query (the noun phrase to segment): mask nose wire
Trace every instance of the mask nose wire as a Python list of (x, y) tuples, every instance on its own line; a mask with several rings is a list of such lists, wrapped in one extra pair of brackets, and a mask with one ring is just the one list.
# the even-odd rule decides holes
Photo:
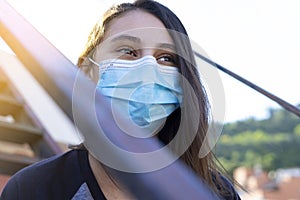
[(157, 63), (157, 61), (155, 57), (151, 55), (146, 55), (141, 58), (139, 59), (148, 60), (150, 61), (151, 60), (156, 63)]
[(108, 62), (108, 61), (113, 64), (130, 64), (128, 63), (132, 64), (136, 64), (137, 65), (141, 63), (142, 64), (143, 62), (143, 64), (148, 61), (149, 63), (153, 63), (158, 64), (156, 58), (154, 56), (150, 55), (145, 55), (147, 56), (144, 56), (136, 60), (128, 60), (116, 59), (112, 59), (106, 60), (99, 62), (99, 63), (94, 60), (93, 58), (89, 57), (88, 56), (89, 61), (96, 65), (96, 66), (101, 67), (100, 64), (100, 63), (104, 62)]

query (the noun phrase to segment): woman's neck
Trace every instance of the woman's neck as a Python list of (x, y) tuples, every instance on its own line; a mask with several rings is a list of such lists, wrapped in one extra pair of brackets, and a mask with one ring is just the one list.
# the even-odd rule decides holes
[(88, 157), (91, 168), (94, 175), (98, 183), (98, 184), (106, 198), (109, 200), (111, 199), (116, 200), (120, 199), (125, 200), (127, 200), (125, 199), (131, 200), (135, 198), (127, 192), (124, 188), (119, 185), (121, 184), (116, 184), (116, 180), (115, 182), (107, 173), (104, 169), (101, 163), (89, 153), (89, 157)]

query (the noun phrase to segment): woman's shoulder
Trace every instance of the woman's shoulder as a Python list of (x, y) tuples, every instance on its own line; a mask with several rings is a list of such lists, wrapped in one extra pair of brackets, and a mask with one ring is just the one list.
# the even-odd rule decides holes
[(225, 176), (221, 174), (220, 173), (218, 179), (215, 175), (213, 179), (217, 185), (217, 187), (219, 190), (222, 197), (222, 199), (229, 200), (240, 200), (240, 197), (238, 193), (230, 180)]
[(80, 174), (81, 172), (81, 163), (86, 161), (81, 159), (87, 159), (87, 152), (83, 150), (71, 150), (69, 151), (43, 160), (24, 168), (12, 176), (6, 185), (3, 191), (3, 195), (7, 195), (10, 197), (16, 197), (16, 195), (28, 196), (36, 196), (43, 193), (58, 192), (60, 187), (66, 187), (67, 184), (71, 188), (76, 188), (78, 184), (82, 182)]
[[(72, 164), (74, 164), (79, 162), (79, 158), (80, 154), (84, 154), (86, 152), (82, 152), (82, 150), (71, 150), (64, 153), (47, 158), (24, 168), (17, 172), (13, 177), (19, 177), (17, 178), (35, 175), (40, 175), (40, 176), (49, 174), (53, 171), (58, 172), (66, 172), (62, 169), (66, 168), (70, 166), (77, 166)], [(59, 171), (55, 171), (58, 170), (59, 168)]]

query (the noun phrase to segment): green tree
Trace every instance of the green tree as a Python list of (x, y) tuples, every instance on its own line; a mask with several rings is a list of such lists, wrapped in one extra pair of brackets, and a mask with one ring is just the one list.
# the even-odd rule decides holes
[(232, 173), (235, 168), (239, 166), (245, 166), (252, 167), (259, 165), (265, 170), (275, 170), (279, 168), (294, 167), (299, 167), (300, 165), (299, 151), (300, 143), (300, 118), (282, 109), (270, 109), (268, 118), (261, 120), (257, 120), (253, 118), (228, 124), (225, 124), (224, 128), (216, 149), (216, 155), (227, 170)]
[(300, 136), (300, 124), (298, 124), (294, 129), (294, 133), (296, 136)]

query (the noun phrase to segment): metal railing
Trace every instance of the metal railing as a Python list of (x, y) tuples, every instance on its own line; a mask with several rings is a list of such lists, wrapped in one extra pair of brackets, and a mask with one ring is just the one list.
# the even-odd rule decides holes
[(227, 74), (232, 77), (238, 80), (244, 84), (255, 90), (260, 93), (274, 101), (280, 105), (287, 110), (293, 113), (299, 117), (300, 117), (300, 109), (275, 95), (264, 89), (244, 78), (233, 72), (229, 70), (217, 63), (206, 57), (205, 57), (197, 52), (194, 52), (195, 55), (212, 66), (213, 66)]

